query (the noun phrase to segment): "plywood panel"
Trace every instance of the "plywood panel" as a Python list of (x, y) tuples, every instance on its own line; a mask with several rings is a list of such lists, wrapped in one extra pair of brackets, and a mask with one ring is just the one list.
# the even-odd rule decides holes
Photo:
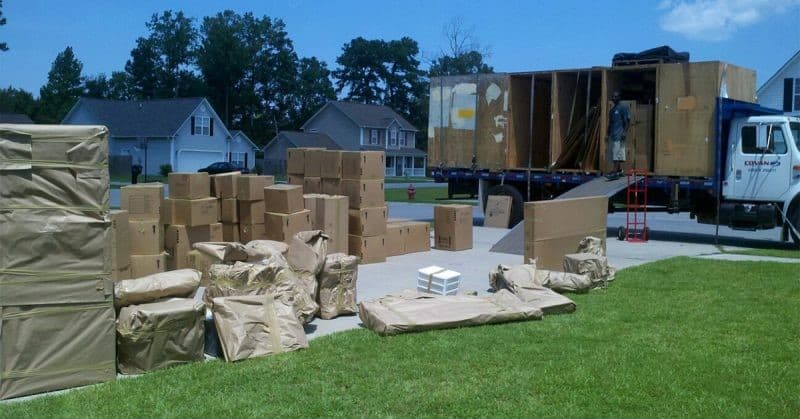
[(503, 170), (508, 167), (506, 159), (510, 149), (511, 117), (509, 98), (509, 76), (504, 74), (487, 74), (481, 76), (478, 81), (476, 133), (476, 142), (475, 146), (478, 167), (493, 170)]
[(446, 167), (470, 167), (476, 138), (477, 105), (477, 76), (473, 75), (466, 76), (454, 76), (431, 78), (429, 114), (429, 154), (428, 161), (431, 166), (437, 166), (441, 163)]
[(509, 151), (507, 159), (510, 167), (517, 168), (528, 167), (530, 151), (531, 151), (531, 93), (532, 75), (526, 75), (524, 76), (511, 76), (510, 81), (510, 108), (511, 116), (509, 123), (511, 127), (509, 141)]
[(534, 97), (533, 150), (532, 160), (534, 168), (547, 168), (550, 163), (550, 151), (551, 131), (552, 117), (551, 119), (552, 105), (552, 73), (536, 74), (534, 77)]

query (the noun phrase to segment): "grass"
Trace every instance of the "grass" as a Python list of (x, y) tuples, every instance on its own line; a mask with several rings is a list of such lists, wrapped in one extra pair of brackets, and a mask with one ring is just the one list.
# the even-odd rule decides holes
[(425, 177), (385, 177), (385, 183), (428, 183), (435, 181), (431, 178)]
[(733, 250), (725, 250), (724, 253), (732, 254), (736, 254), (756, 256), (763, 256), (785, 258), (789, 258), (800, 259), (800, 249), (766, 249), (755, 249)]
[(414, 201), (408, 201), (407, 189), (385, 189), (385, 197), (387, 201), (396, 202), (430, 203), (437, 204), (458, 203), (462, 204), (477, 205), (476, 200), (470, 200), (465, 194), (463, 199), (455, 198), (451, 200), (448, 199), (446, 187), (436, 187), (432, 188), (416, 188), (416, 193)]
[(1, 417), (101, 417), (330, 416), (359, 417), (388, 416), (480, 416), (503, 417), (581, 416), (723, 416), (796, 417), (800, 411), (800, 323), (800, 283), (795, 265), (759, 262), (732, 262), (677, 258), (621, 271), (608, 290), (573, 296), (579, 308), (573, 315), (550, 316), (539, 321), (421, 333), (382, 338), (367, 330), (348, 331), (313, 340), (308, 350), (236, 363), (210, 362), (183, 366), (60, 395), (0, 405)]

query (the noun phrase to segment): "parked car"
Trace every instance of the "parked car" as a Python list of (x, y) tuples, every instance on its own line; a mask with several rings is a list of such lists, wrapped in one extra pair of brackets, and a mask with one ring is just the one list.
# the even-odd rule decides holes
[(206, 172), (211, 175), (238, 171), (244, 174), (248, 174), (249, 170), (247, 167), (238, 165), (234, 163), (230, 162), (215, 162), (204, 168), (199, 169), (198, 172)]

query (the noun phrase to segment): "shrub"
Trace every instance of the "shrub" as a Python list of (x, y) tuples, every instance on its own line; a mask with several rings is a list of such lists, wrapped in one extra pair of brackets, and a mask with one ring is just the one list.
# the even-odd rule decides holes
[(163, 164), (161, 165), (160, 166), (160, 174), (165, 177), (169, 175), (168, 174), (172, 172), (172, 166), (169, 164)]

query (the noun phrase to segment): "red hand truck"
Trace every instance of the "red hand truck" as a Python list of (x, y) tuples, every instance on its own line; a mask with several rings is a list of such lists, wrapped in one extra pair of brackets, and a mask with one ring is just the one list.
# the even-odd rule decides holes
[(648, 181), (647, 183), (648, 173), (646, 170), (638, 169), (632, 169), (626, 172), (627, 180), (626, 207), (626, 225), (618, 228), (618, 239), (638, 243), (648, 242), (649, 230), (647, 223)]

